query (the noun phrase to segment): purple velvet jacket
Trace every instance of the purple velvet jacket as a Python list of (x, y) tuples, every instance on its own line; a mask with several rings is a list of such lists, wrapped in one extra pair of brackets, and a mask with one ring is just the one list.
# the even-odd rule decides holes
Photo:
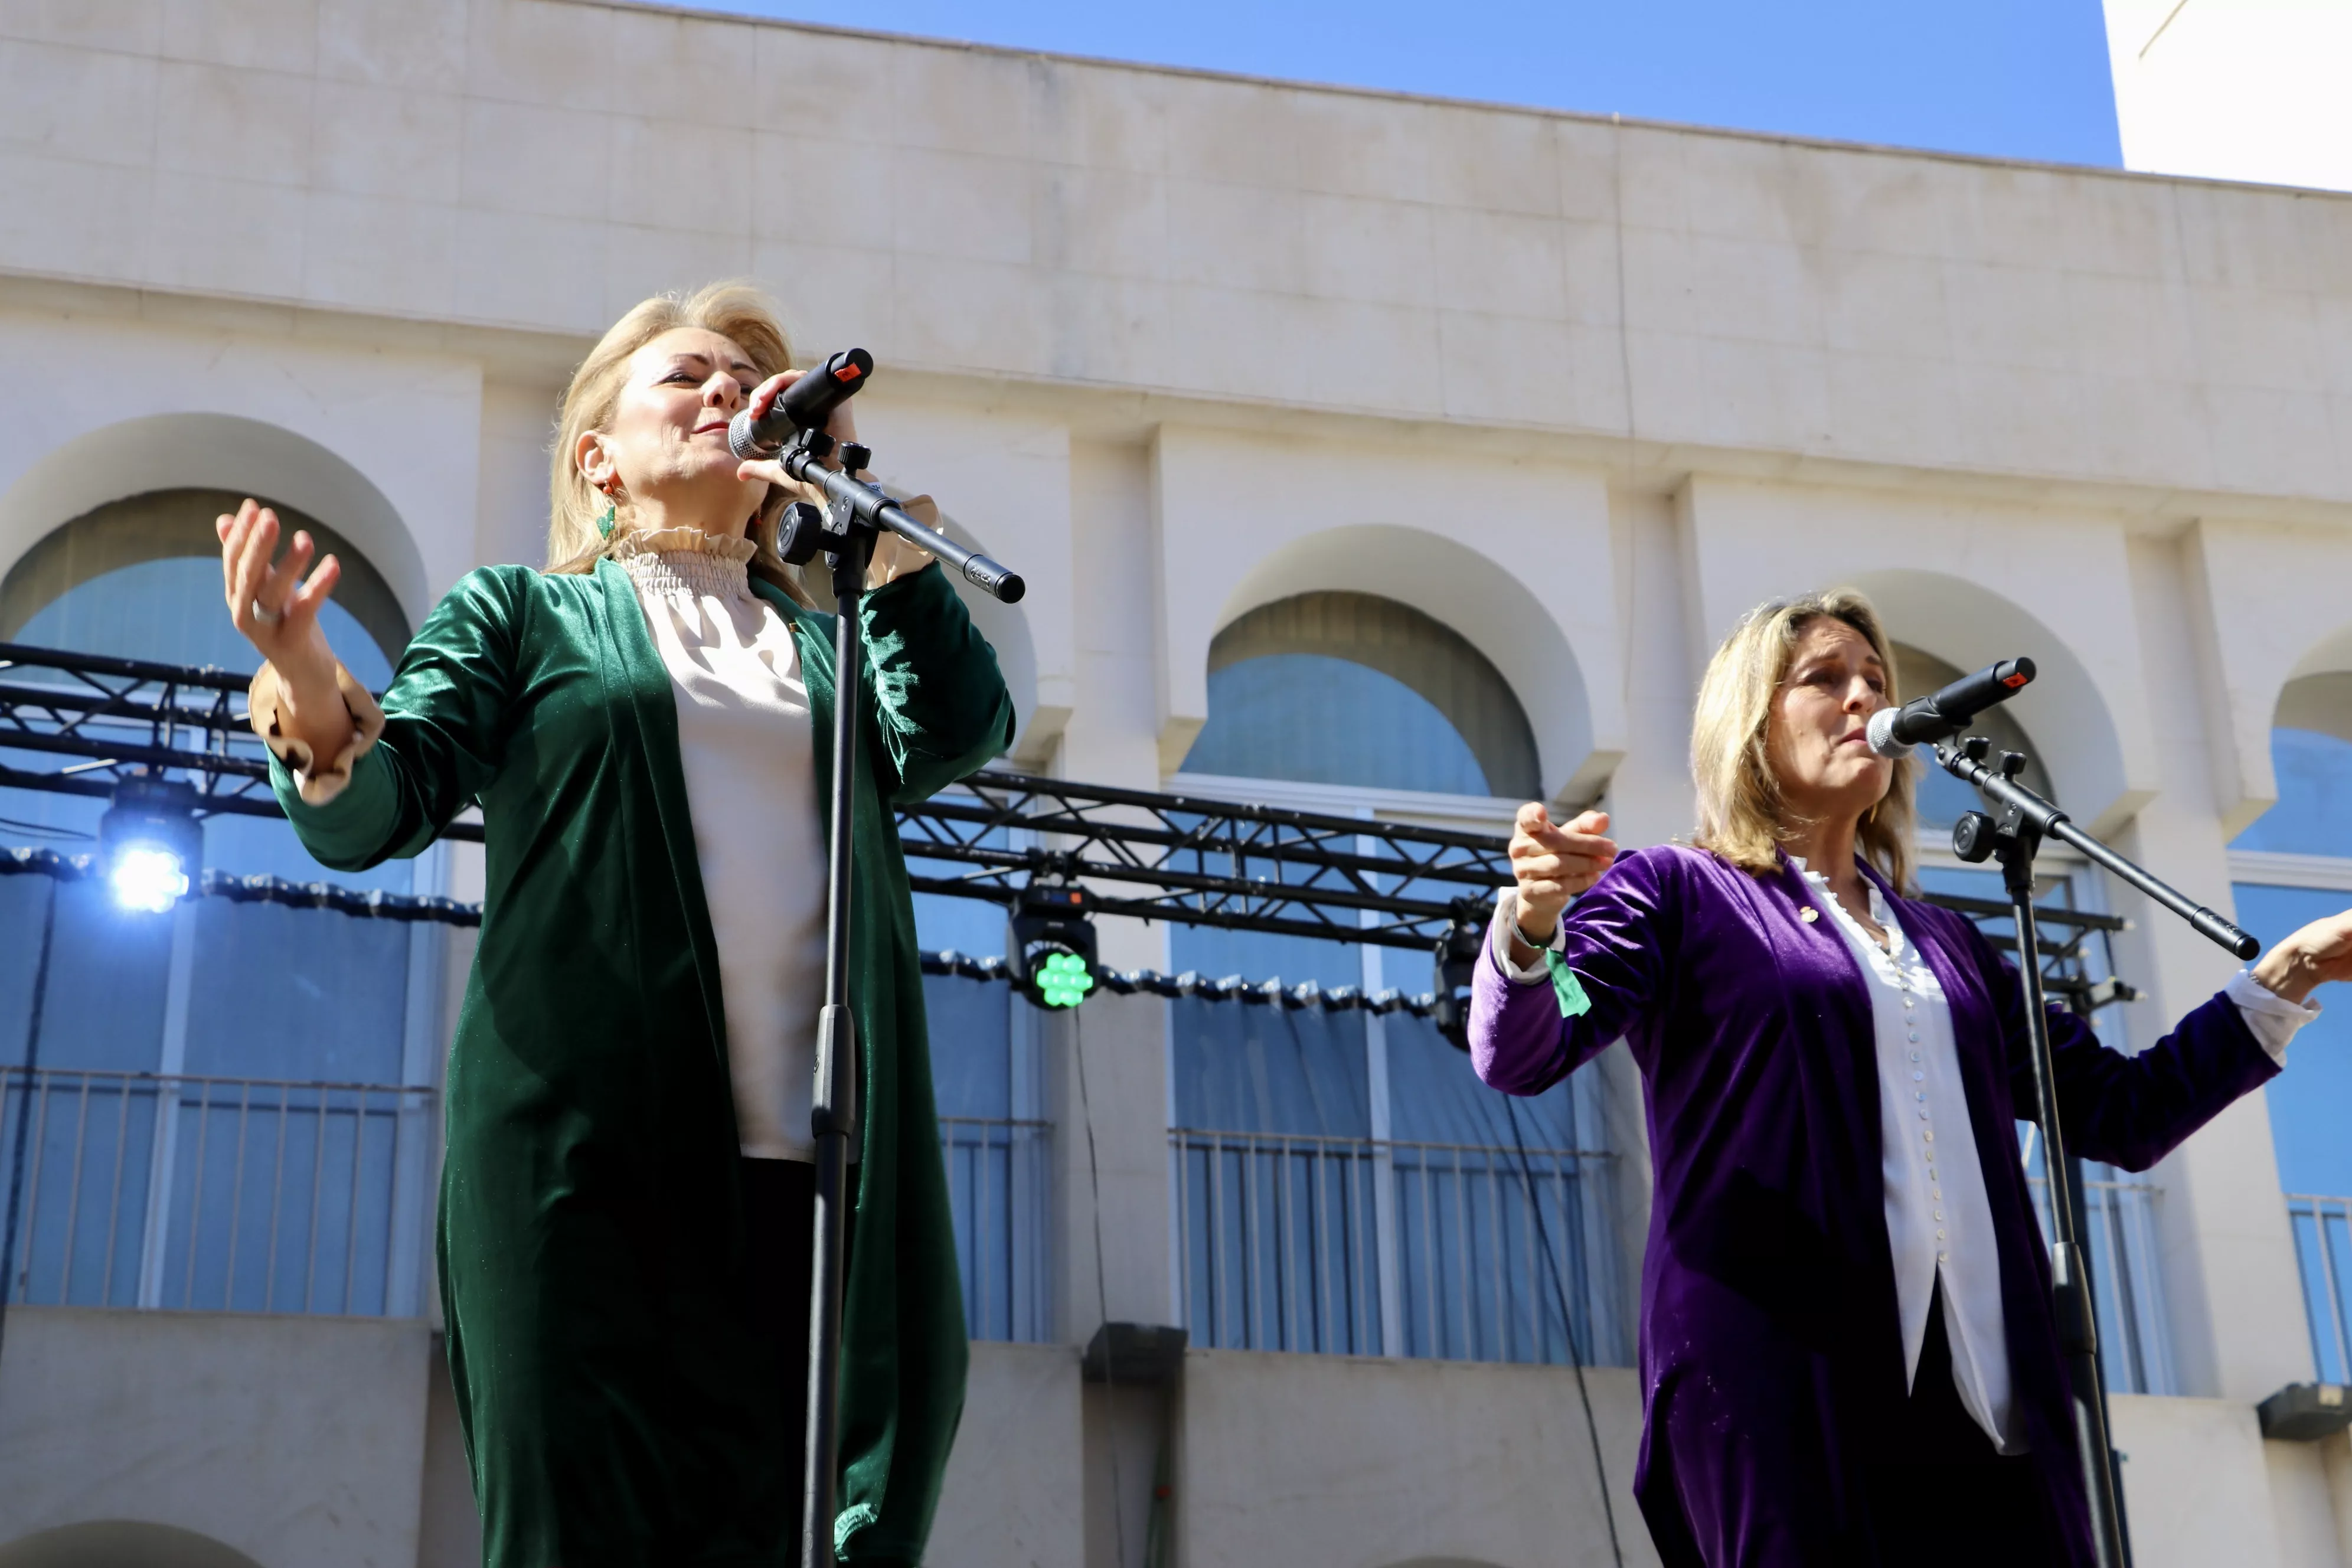
[[(1622, 1037), (1644, 1079), (1655, 1191), (1642, 1279), (1640, 1367), (1646, 1415), (1634, 1491), (1668, 1568), (1803, 1568), (1900, 1561), (1901, 1543), (1874, 1542), (1858, 1486), (1862, 1466), (1886, 1443), (1906, 1394), (1894, 1277), (1884, 1212), (1878, 1081), (1868, 983), (1834, 922), (1799, 918), (1811, 902), (1793, 867), (1757, 878), (1703, 852), (1665, 846), (1626, 854), (1566, 915), (1565, 956), (1592, 1004), (1587, 1014), (1563, 1020), (1551, 986), (1512, 984), (1490, 955), (1477, 966), (1470, 1026), (1474, 1065), (1487, 1084), (1515, 1094), (1538, 1093)], [(2091, 1563), (2090, 1536), (2043, 1250), (2012, 1125), (2034, 1108), (2020, 980), (1965, 917), (1886, 895), (1949, 998), (1962, 1079), (1993, 1216), (2012, 1384), (2026, 1437), (2074, 1563)], [(2058, 1099), (2071, 1151), (2134, 1171), (2147, 1167), (2233, 1100), (2278, 1071), (2227, 997), (2216, 995), (2137, 1058), (2108, 1051), (2074, 1014), (2050, 1008)]]

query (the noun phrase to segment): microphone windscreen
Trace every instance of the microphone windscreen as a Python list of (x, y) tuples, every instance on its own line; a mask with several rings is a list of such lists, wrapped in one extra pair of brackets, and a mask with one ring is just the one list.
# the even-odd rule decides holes
[(1867, 742), (1872, 750), (1881, 756), (1897, 760), (1910, 756), (1916, 748), (1895, 739), (1894, 729), (1899, 710), (1889, 706), (1874, 712), (1867, 723)]
[(740, 461), (753, 461), (773, 457), (777, 448), (761, 444), (751, 412), (747, 408), (738, 413), (730, 419), (728, 428), (729, 445), (733, 455)]

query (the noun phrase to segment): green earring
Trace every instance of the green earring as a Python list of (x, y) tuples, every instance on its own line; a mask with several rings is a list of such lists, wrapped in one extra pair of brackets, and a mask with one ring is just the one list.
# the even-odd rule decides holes
[(616, 525), (616, 506), (608, 497), (603, 510), (596, 520), (596, 527), (601, 537), (609, 540)]

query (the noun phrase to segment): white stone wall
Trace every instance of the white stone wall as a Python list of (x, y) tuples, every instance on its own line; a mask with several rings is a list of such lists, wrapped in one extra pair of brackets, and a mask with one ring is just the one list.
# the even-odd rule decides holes
[[(166, 483), (254, 489), (333, 521), (417, 615), (473, 564), (541, 559), (549, 428), (568, 367), (612, 319), (647, 291), (749, 273), (783, 299), (814, 349), (863, 342), (883, 368), (857, 412), (892, 480), (937, 494), (955, 528), (1028, 575), (1021, 607), (981, 606), (1022, 710), (1016, 760), (1077, 778), (1158, 788), (1205, 720), (1209, 640), (1251, 606), (1314, 588), (1383, 593), (1426, 607), (1486, 652), (1528, 709), (1554, 797), (1604, 800), (1628, 844), (1686, 830), (1688, 705), (1706, 654), (1740, 612), (1769, 594), (1854, 581), (1876, 595), (1899, 637), (1963, 668), (2028, 651), (2044, 672), (2018, 710), (2073, 814), (2184, 889), (2227, 904), (2227, 841), (2275, 798), (2267, 733), (2287, 680), (2352, 667), (2352, 198), (1833, 146), (1238, 80), (564, 0), (26, 0), (0, 9), (0, 570), (79, 510)], [(1523, 1369), (1195, 1355), (1176, 1394), (1180, 1561), (1548, 1563), (1595, 1548), (1561, 1374)], [(1136, 1559), (1164, 1404), (1135, 1391), (1080, 1396), (1072, 1352), (1101, 1319), (1169, 1316), (1165, 1035), (1153, 1004), (1101, 1002), (1045, 1042), (1057, 1149), (1055, 1348), (983, 1350), (935, 1560), (1043, 1564)], [(2163, 1263), (2184, 1400), (2117, 1402), (2141, 1563), (2342, 1563), (2352, 1504), (2343, 1448), (2261, 1444), (2250, 1404), (2312, 1369), (2263, 1100), (2250, 1099), (2160, 1166)], [(2230, 962), (2168, 919), (2121, 896), (2120, 968), (2151, 994), (2126, 1016), (2141, 1045), (2221, 981)], [(408, 1559), (465, 1562), (464, 1490), (444, 1433), (408, 1453)], [(150, 1330), (232, 1366), (281, 1324), (194, 1317)], [(74, 1429), (85, 1469), (150, 1442), (117, 1400)], [(24, 1514), (0, 1508), (0, 1541), (79, 1506), (57, 1460)], [(1164, 963), (1164, 928), (1108, 922), (1104, 956), (1122, 965)], [(1605, 1447), (1630, 1456), (1631, 1379), (1596, 1378)], [(232, 1519), (218, 1535), (268, 1564), (331, 1561)], [(1471, 1521), (1454, 1490), (1472, 1457), (1497, 1488), (1491, 1517)], [(0, 1411), (26, 1368), (12, 1320)], [(479, 895), (471, 853), (453, 858), (453, 891)]]

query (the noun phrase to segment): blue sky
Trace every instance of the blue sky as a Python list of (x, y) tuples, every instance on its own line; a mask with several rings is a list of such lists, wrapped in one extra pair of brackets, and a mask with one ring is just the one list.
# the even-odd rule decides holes
[(698, 7), (1066, 53), (1566, 110), (2051, 162), (2121, 166), (2100, 0), (1801, 0), (1775, 5), (1760, 0), (1457, 0), (1444, 6), (1390, 0), (1190, 0), (1184, 5), (1134, 5), (1131, 0), (1002, 0), (984, 5), (930, 0), (698, 0)]

